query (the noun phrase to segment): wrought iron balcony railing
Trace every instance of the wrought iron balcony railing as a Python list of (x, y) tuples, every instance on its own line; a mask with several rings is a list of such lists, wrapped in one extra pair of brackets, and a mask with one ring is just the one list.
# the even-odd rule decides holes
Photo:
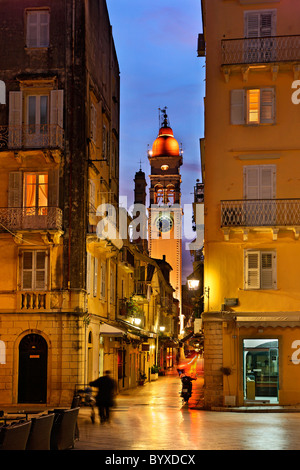
[(0, 208), (0, 231), (7, 229), (12, 231), (17, 230), (62, 230), (62, 209), (55, 207), (41, 207), (37, 208)]
[(148, 285), (146, 281), (135, 280), (134, 283), (134, 292), (133, 294), (137, 296), (141, 296), (146, 297), (148, 292)]
[(56, 148), (63, 149), (64, 145), (64, 131), (59, 125), (50, 125), (33, 125), (11, 126), (13, 125), (5, 126), (0, 126), (0, 150), (30, 148)]
[(222, 47), (222, 64), (225, 65), (264, 63), (280, 62), (299, 61), (300, 59), (300, 35), (295, 35), (291, 36), (278, 36), (254, 38), (234, 39), (225, 39), (221, 41)]
[(239, 200), (221, 201), (221, 227), (258, 227), (267, 226), (271, 227), (282, 226), (300, 226), (300, 199), (271, 199), (247, 200)]

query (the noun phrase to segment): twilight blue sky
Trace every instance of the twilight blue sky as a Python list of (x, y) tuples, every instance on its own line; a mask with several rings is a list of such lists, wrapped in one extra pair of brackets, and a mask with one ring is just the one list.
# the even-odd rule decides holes
[[(182, 204), (193, 203), (193, 189), (197, 178), (201, 179), (199, 138), (203, 137), (204, 129), (203, 122), (204, 118), (203, 99), (205, 91), (205, 80), (204, 58), (197, 58), (197, 41), (198, 33), (202, 32), (201, 8), (200, 0), (106, 0), (120, 69), (121, 91), (120, 150), (120, 195), (128, 195), (128, 208), (133, 202), (133, 181), (135, 173), (139, 168), (139, 161), (149, 181), (150, 168), (147, 156), (148, 145), (151, 147), (158, 134), (159, 126), (158, 109), (166, 106), (169, 119), (175, 137), (183, 149), (183, 164), (181, 168), (182, 182)], [(184, 265), (183, 278), (192, 272), (189, 263), (190, 257), (189, 253), (184, 253)]]

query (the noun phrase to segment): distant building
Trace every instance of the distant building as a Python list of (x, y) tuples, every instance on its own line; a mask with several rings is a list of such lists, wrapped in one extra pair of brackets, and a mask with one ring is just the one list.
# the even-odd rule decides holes
[(178, 143), (174, 136), (173, 131), (169, 124), (166, 112), (162, 109), (162, 114), (163, 120), (158, 135), (153, 144), (151, 149), (148, 153), (149, 160), (151, 168), (150, 181), (149, 221), (148, 225), (149, 241), (149, 253), (152, 258), (161, 259), (165, 255), (165, 260), (169, 263), (172, 269), (170, 273), (170, 280), (171, 284), (174, 289), (174, 297), (179, 301), (180, 323), (181, 330), (183, 325), (181, 303), (182, 275), (182, 219), (181, 196), (181, 182), (180, 167), (182, 164), (182, 153)]

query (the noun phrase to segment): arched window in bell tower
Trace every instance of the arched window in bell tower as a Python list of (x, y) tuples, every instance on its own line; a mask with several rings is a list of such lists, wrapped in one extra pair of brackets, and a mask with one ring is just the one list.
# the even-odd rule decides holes
[(164, 203), (164, 189), (162, 185), (157, 185), (155, 186), (154, 203), (158, 205), (163, 205)]
[(175, 189), (174, 185), (171, 184), (167, 186), (167, 205), (173, 205), (175, 202)]

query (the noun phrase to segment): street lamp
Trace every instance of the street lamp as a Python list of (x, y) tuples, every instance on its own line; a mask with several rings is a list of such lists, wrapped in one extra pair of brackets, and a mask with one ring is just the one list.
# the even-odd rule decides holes
[(194, 279), (189, 279), (187, 280), (188, 288), (191, 290), (196, 290), (198, 289), (200, 284), (200, 280), (198, 279), (196, 279), (192, 278)]

